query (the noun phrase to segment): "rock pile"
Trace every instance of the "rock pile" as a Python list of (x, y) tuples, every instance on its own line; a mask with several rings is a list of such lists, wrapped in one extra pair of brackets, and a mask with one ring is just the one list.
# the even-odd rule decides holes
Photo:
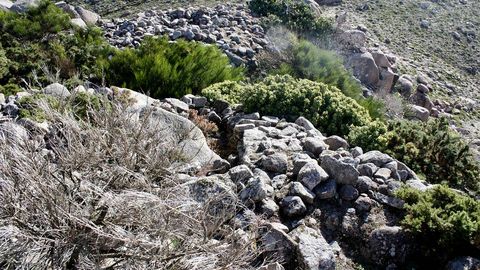
[(224, 4), (211, 8), (204, 7), (157, 11), (152, 10), (139, 13), (134, 19), (124, 19), (102, 20), (101, 25), (109, 42), (116, 47), (137, 47), (146, 36), (168, 36), (171, 40), (184, 39), (191, 41), (203, 42), (209, 44), (214, 44), (224, 51), (235, 65), (246, 64), (250, 66), (257, 64), (255, 54), (269, 46), (264, 30), (259, 24), (259, 20), (251, 16), (247, 7), (243, 5)]
[[(261, 269), (353, 269), (354, 260), (361, 259), (379, 267), (394, 269), (404, 263), (416, 247), (409, 234), (398, 226), (400, 218), (398, 209), (403, 209), (403, 201), (394, 196), (394, 192), (403, 184), (422, 191), (429, 189), (431, 185), (419, 180), (415, 173), (404, 164), (386, 154), (376, 151), (364, 152), (360, 147), (353, 147), (344, 139), (338, 136), (325, 136), (306, 119), (300, 116), (294, 123), (257, 113), (244, 113), (240, 106), (233, 106), (221, 101), (210, 103), (204, 97), (188, 95), (180, 99), (171, 98), (156, 100), (131, 90), (119, 88), (86, 88), (82, 86), (70, 91), (60, 84), (53, 84), (43, 89), (43, 93), (63, 98), (78, 92), (93, 94), (128, 94), (129, 110), (139, 117), (145, 108), (154, 108), (155, 120), (174, 134), (188, 133), (182, 146), (183, 155), (188, 158), (187, 164), (176, 166), (173, 172), (180, 182), (188, 184), (190, 194), (197, 202), (206, 202), (210, 198), (224, 198), (219, 200), (217, 206), (230, 213), (231, 219), (226, 224), (240, 236), (256, 240), (265, 257), (274, 258), (277, 262)], [(2, 119), (0, 136), (29, 137), (27, 129), (39, 128), (47, 132), (50, 128), (48, 123), (39, 123), (26, 119), (15, 120), (18, 115), (18, 100), (32, 93), (20, 92), (16, 96), (0, 97)], [(230, 136), (230, 140), (237, 143), (237, 151), (224, 160), (210, 150), (202, 133), (187, 119), (189, 110), (196, 110), (199, 115), (214, 122)], [(245, 207), (236, 208), (231, 205), (233, 201), (240, 201)], [(204, 173), (207, 168), (207, 176), (199, 176), (199, 171)]]

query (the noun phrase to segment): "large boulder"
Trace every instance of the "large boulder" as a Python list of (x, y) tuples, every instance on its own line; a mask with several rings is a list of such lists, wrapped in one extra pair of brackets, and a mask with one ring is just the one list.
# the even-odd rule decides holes
[(373, 150), (375, 151), (370, 151), (359, 156), (358, 158), (360, 159), (360, 163), (364, 164), (367, 163), (372, 163), (376, 166), (381, 167), (390, 162), (393, 161), (393, 158), (386, 154), (379, 152), (381, 151)]
[(85, 9), (81, 7), (76, 7), (75, 10), (79, 15), (82, 20), (88, 25), (94, 25), (100, 20), (100, 16), (97, 14), (91, 11)]
[(410, 237), (400, 226), (382, 226), (372, 231), (369, 237), (368, 244), (368, 248), (364, 249), (365, 255), (380, 265), (387, 265), (393, 263), (404, 263), (410, 249), (409, 243)]
[(197, 164), (202, 167), (212, 165), (216, 162), (223, 160), (209, 148), (205, 137), (200, 129), (187, 119), (181, 116), (156, 107), (150, 114), (150, 125), (157, 125), (168, 131), (169, 136), (165, 138), (164, 143), (170, 143), (178, 149), (179, 155), (178, 164), (174, 164), (173, 167), (189, 164)]
[(274, 258), (278, 261), (284, 263), (288, 263), (294, 259), (295, 252), (297, 245), (293, 239), (283, 230), (277, 226), (273, 223), (269, 223), (259, 228), (260, 241), (260, 245), (265, 255)]
[(354, 76), (360, 80), (364, 84), (368, 87), (374, 88), (377, 84), (379, 80), (379, 70), (371, 53), (367, 52), (362, 53), (355, 53), (349, 58), (347, 62), (348, 66), (352, 69)]
[(430, 114), (429, 110), (423, 107), (416, 105), (409, 105), (406, 113), (406, 117), (412, 119), (416, 119), (425, 122), (428, 120)]
[(298, 243), (297, 254), (297, 259), (301, 269), (308, 270), (332, 270), (336, 269), (335, 255), (331, 247), (319, 231), (305, 226), (300, 226), (288, 234)]
[(359, 30), (348, 30), (341, 32), (338, 36), (338, 42), (347, 49), (358, 49), (364, 47), (366, 43), (367, 39), (366, 34), (363, 32)]

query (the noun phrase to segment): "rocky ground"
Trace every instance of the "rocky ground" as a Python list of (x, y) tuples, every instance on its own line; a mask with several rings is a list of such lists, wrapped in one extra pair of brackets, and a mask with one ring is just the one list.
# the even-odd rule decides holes
[[(161, 126), (164, 133), (162, 141), (172, 143), (179, 151), (180, 158), (168, 168), (178, 186), (181, 182), (190, 188), (190, 198), (200, 205), (211, 203), (212, 198), (217, 198), (217, 205), (226, 205), (227, 201), (235, 201), (244, 206), (228, 210), (232, 218), (226, 220), (224, 226), (235, 232), (237, 241), (249, 241), (254, 239), (262, 258), (270, 258), (271, 264), (260, 269), (357, 269), (358, 265), (370, 266), (374, 269), (396, 269), (404, 265), (409, 257), (418, 252), (410, 234), (398, 226), (404, 201), (394, 197), (394, 192), (403, 184), (423, 191), (433, 186), (418, 179), (415, 173), (402, 163), (378, 151), (364, 152), (360, 147), (351, 147), (347, 141), (338, 136), (325, 137), (303, 116), (292, 122), (256, 113), (246, 114), (238, 107), (219, 101), (210, 104), (205, 97), (187, 95), (180, 100), (174, 99), (156, 100), (128, 89), (112, 88), (91, 88), (80, 86), (70, 91), (56, 82), (40, 91), (61, 99), (67, 99), (80, 93), (128, 97), (129, 105), (126, 111), (137, 117), (128, 116), (131, 122), (146, 116), (154, 117), (149, 126)], [(18, 113), (17, 101), (33, 92), (22, 92), (0, 100), (2, 111), (0, 136), (3, 140), (36, 141), (49, 137), (56, 124), (45, 122), (41, 124), (25, 120), (15, 120)], [(210, 150), (208, 142), (216, 137), (205, 138), (199, 128), (199, 119), (215, 123), (229, 140), (236, 143), (230, 154), (222, 158)], [(468, 260), (472, 266), (480, 263), (471, 258), (461, 258), (453, 262), (462, 265), (462, 260)], [(192, 109), (198, 117), (194, 125), (188, 118)], [(39, 152), (55, 154), (58, 150), (50, 149), (47, 143), (46, 149)], [(49, 161), (54, 165), (59, 160), (54, 158)]]

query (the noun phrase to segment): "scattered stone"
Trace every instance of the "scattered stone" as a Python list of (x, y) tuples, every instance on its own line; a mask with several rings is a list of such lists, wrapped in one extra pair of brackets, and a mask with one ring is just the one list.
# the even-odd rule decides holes
[(65, 98), (70, 96), (70, 93), (68, 89), (64, 86), (58, 83), (53, 83), (44, 88), (43, 91), (45, 94), (54, 96), (60, 98)]
[(301, 198), (304, 202), (311, 204), (313, 204), (315, 198), (315, 194), (306, 188), (299, 182), (292, 182), (290, 186), (290, 190), (289, 195), (292, 196), (297, 196)]
[(306, 211), (306, 207), (300, 197), (296, 196), (286, 196), (280, 203), (280, 205), (284, 214), (289, 217), (293, 217), (301, 215), (305, 213)]
[(356, 200), (359, 195), (359, 193), (357, 189), (356, 189), (351, 185), (345, 185), (343, 186), (342, 186), (339, 192), (340, 197), (344, 200), (350, 201), (355, 200)]
[(324, 142), (329, 146), (328, 149), (331, 150), (335, 151), (341, 148), (346, 149), (350, 148), (349, 147), (349, 145), (347, 141), (339, 136), (334, 135), (325, 139)]
[(307, 137), (303, 143), (303, 149), (311, 153), (316, 157), (318, 157), (324, 150), (328, 149), (328, 145), (324, 143), (324, 142), (321, 138), (315, 137)]
[(335, 180), (334, 179), (330, 179), (320, 184), (314, 189), (314, 193), (316, 194), (316, 198), (323, 199), (328, 199), (333, 198), (336, 196), (337, 192), (337, 184)]
[(298, 181), (304, 185), (310, 190), (313, 190), (317, 185), (323, 181), (327, 180), (329, 176), (322, 167), (319, 166), (316, 161), (312, 161), (314, 162), (309, 162), (304, 165), (299, 172), (297, 178)]
[(386, 164), (394, 160), (393, 159), (393, 158), (386, 154), (379, 152), (381, 151), (373, 150), (375, 151), (370, 151), (358, 157), (359, 159), (361, 164), (369, 163), (373, 163), (375, 165), (379, 167), (383, 167)]
[(330, 246), (320, 232), (314, 229), (304, 226), (300, 226), (289, 234), (298, 242), (297, 257), (301, 266), (301, 269), (310, 270), (332, 270), (336, 269), (336, 265), (335, 256)]
[(288, 162), (286, 154), (281, 153), (276, 153), (268, 156), (264, 156), (262, 160), (262, 167), (266, 170), (272, 172), (281, 173), (285, 173), (287, 170), (288, 166)]

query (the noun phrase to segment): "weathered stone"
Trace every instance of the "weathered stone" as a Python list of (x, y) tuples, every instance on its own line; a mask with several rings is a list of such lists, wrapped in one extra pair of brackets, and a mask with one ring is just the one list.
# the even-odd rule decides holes
[(258, 202), (264, 200), (262, 199), (266, 199), (269, 194), (273, 194), (273, 187), (269, 186), (261, 179), (257, 177), (253, 178), (250, 178), (247, 183), (245, 188), (240, 192), (239, 196), (241, 200), (247, 202), (247, 201)]
[(309, 190), (313, 190), (317, 185), (323, 181), (327, 180), (329, 176), (324, 170), (323, 168), (318, 165), (316, 161), (312, 161), (314, 162), (309, 162), (305, 164), (299, 172), (297, 178), (297, 180), (307, 187)]
[(407, 117), (420, 120), (424, 122), (426, 122), (428, 119), (430, 115), (430, 112), (426, 108), (416, 105), (409, 105), (406, 114)]
[(354, 204), (354, 206), (357, 212), (361, 213), (363, 212), (367, 212), (372, 208), (373, 202), (366, 194), (361, 194), (356, 200)]
[(266, 224), (259, 229), (260, 241), (261, 251), (262, 249), (266, 256), (274, 257), (279, 261), (287, 263), (293, 260), (295, 256), (295, 252), (297, 245), (293, 239), (284, 231), (273, 226), (270, 224)]
[(449, 261), (446, 267), (446, 270), (476, 270), (480, 269), (480, 259), (478, 259), (471, 257), (458, 257), (460, 258), (456, 258), (453, 260)]
[(359, 172), (355, 167), (350, 164), (340, 161), (329, 155), (321, 156), (321, 167), (327, 172), (329, 176), (336, 180), (338, 184), (355, 185), (359, 176)]
[(379, 80), (379, 70), (374, 60), (372, 55), (368, 52), (358, 53), (351, 55), (348, 61), (348, 65), (353, 69), (353, 73), (355, 77), (356, 77), (363, 83), (368, 87), (372, 87), (376, 86)]
[(324, 143), (322, 139), (317, 137), (307, 137), (303, 143), (303, 149), (311, 153), (315, 156), (318, 157), (324, 150), (328, 149), (328, 145)]
[(298, 196), (305, 202), (311, 204), (313, 204), (315, 198), (315, 194), (309, 190), (299, 182), (292, 182), (290, 186), (290, 190), (289, 195), (292, 196)]
[(91, 11), (90, 11), (78, 6), (78, 7), (75, 8), (76, 12), (79, 14), (81, 19), (88, 25), (94, 25), (99, 21), (100, 17), (99, 15)]
[(348, 149), (349, 147), (349, 145), (347, 141), (339, 136), (333, 135), (323, 140), (329, 146), (328, 149), (331, 150), (335, 151), (339, 149), (339, 148)]
[(241, 165), (234, 167), (229, 170), (229, 174), (232, 181), (235, 183), (239, 182), (246, 183), (246, 181), (254, 176), (253, 172), (245, 165)]
[(361, 164), (369, 163), (373, 163), (375, 165), (379, 167), (383, 167), (383, 165), (384, 165), (394, 160), (393, 159), (393, 158), (386, 154), (382, 153), (379, 151), (373, 150), (375, 151), (370, 151), (361, 155), (358, 157), (360, 161)]
[(357, 146), (357, 147), (352, 148), (350, 152), (351, 152), (353, 158), (355, 158), (363, 154), (364, 153), (362, 148)]
[(386, 168), (382, 168), (378, 169), (374, 176), (375, 177), (380, 178), (385, 180), (389, 179), (392, 173), (390, 169)]
[(397, 226), (389, 227), (391, 226), (383, 226), (374, 230), (373, 230), (369, 237), (368, 244), (368, 248), (364, 250), (368, 257), (379, 264), (385, 264), (393, 262), (398, 263), (403, 263), (405, 260), (409, 251), (409, 238), (405, 231), (401, 227)]
[(375, 182), (370, 178), (366, 176), (360, 176), (357, 181), (357, 183), (355, 186), (359, 191), (361, 193), (368, 193), (368, 191), (377, 191), (378, 189), (378, 184)]
[(293, 217), (301, 215), (305, 213), (306, 209), (306, 207), (300, 197), (296, 196), (288, 196), (284, 198), (281, 200), (280, 205), (284, 214), (289, 217)]
[(300, 226), (288, 234), (298, 243), (297, 256), (301, 269), (310, 270), (332, 270), (336, 269), (336, 263), (334, 254), (329, 244), (322, 235), (320, 231), (304, 226)]
[(357, 189), (356, 189), (351, 185), (345, 185), (340, 188), (339, 194), (342, 199), (345, 200), (349, 201), (356, 200), (359, 195), (359, 193)]
[(337, 192), (336, 193), (337, 188), (337, 184), (335, 180), (334, 179), (330, 179), (320, 184), (314, 189), (314, 193), (316, 194), (316, 198), (323, 199), (328, 199), (333, 198), (336, 196)]
[(315, 129), (315, 126), (307, 119), (301, 116), (302, 117), (297, 118), (295, 122), (295, 124), (296, 124), (302, 127), (306, 130), (310, 130)]
[(260, 209), (262, 214), (266, 216), (267, 218), (278, 215), (279, 207), (274, 200), (268, 198), (263, 200), (262, 199)]
[(286, 154), (280, 153), (276, 153), (268, 156), (264, 156), (261, 163), (263, 168), (268, 171), (273, 172), (280, 173), (284, 173), (287, 171), (288, 167), (288, 162)]
[(45, 94), (54, 96), (59, 98), (63, 98), (71, 96), (70, 95), (70, 93), (66, 87), (58, 83), (53, 83), (44, 88), (43, 91)]

